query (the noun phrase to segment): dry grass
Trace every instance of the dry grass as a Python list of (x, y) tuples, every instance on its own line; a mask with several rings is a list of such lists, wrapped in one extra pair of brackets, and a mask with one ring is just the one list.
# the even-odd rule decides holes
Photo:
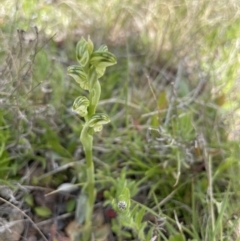
[[(155, 234), (161, 240), (175, 240), (182, 235), (188, 240), (229, 240), (235, 229), (227, 225), (230, 216), (238, 211), (239, 187), (238, 175), (239, 171), (239, 151), (237, 131), (238, 127), (239, 89), (239, 5), (236, 0), (226, 1), (194, 1), (190, 0), (152, 1), (123, 0), (97, 1), (30, 1), (26, 0), (8, 1), (4, 0), (0, 12), (0, 55), (1, 67), (0, 72), (1, 130), (0, 135), (1, 147), (0, 152), (1, 182), (12, 184), (14, 180), (23, 185), (38, 185), (49, 186), (54, 189), (64, 182), (84, 182), (85, 176), (82, 163), (83, 153), (78, 137), (81, 127), (79, 120), (70, 110), (73, 98), (79, 95), (77, 86), (66, 77), (66, 67), (75, 62), (74, 49), (80, 37), (90, 35), (96, 47), (105, 42), (117, 56), (119, 65), (109, 70), (103, 82), (103, 99), (99, 108), (107, 111), (113, 121), (96, 139), (94, 151), (97, 168), (99, 196), (102, 190), (111, 188), (107, 177), (116, 179), (124, 166), (127, 167), (127, 179), (138, 183), (139, 191), (135, 198), (165, 219), (164, 225), (158, 226), (155, 220)], [(118, 240), (124, 240), (124, 230), (117, 230), (114, 222), (111, 227), (119, 232)], [(71, 167), (62, 169), (71, 162)]]

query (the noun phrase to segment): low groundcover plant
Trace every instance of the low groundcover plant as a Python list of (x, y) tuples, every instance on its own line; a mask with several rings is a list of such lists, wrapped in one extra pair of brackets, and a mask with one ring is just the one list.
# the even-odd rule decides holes
[[(94, 163), (92, 157), (92, 152), (93, 134), (102, 130), (102, 126), (110, 122), (109, 117), (103, 113), (96, 113), (96, 109), (101, 95), (101, 86), (99, 80), (104, 74), (107, 67), (116, 64), (116, 56), (109, 52), (106, 45), (102, 45), (98, 50), (94, 51), (94, 45), (88, 36), (88, 40), (81, 38), (76, 47), (76, 57), (79, 64), (68, 67), (68, 73), (80, 86), (80, 87), (88, 92), (88, 96), (80, 96), (76, 98), (71, 109), (86, 120), (81, 131), (80, 139), (85, 153), (87, 176), (87, 181), (83, 191), (86, 195), (86, 207), (84, 217), (85, 220), (83, 236), (81, 240), (87, 241), (91, 240), (92, 220), (93, 208), (96, 194), (95, 187)], [(81, 226), (83, 220), (77, 220)]]

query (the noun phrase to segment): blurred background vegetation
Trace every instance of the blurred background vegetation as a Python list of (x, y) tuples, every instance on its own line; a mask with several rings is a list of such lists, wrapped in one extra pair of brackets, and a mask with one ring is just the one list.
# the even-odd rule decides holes
[[(239, 4), (237, 0), (201, 0), (164, 0), (160, 1), (136, 0), (80, 0), (61, 1), (57, 0), (18, 0), (14, 1), (2, 0), (0, 11), (0, 142), (0, 180), (3, 186), (7, 184), (16, 188), (15, 184), (47, 187), (55, 189), (64, 182), (78, 183), (85, 180), (83, 160), (84, 155), (79, 139), (82, 120), (71, 111), (72, 102), (79, 94), (79, 87), (66, 73), (67, 67), (76, 63), (75, 47), (80, 38), (90, 36), (96, 47), (106, 43), (110, 51), (117, 56), (118, 64), (108, 69), (105, 77), (101, 80), (102, 92), (99, 110), (109, 114), (111, 122), (94, 141), (97, 180), (101, 180), (97, 187), (99, 193), (110, 188), (107, 177), (118, 178), (125, 166), (127, 179), (137, 182), (138, 190), (133, 198), (156, 212), (166, 220), (159, 227), (154, 220), (159, 240), (236, 240), (239, 214), (239, 140), (240, 124), (239, 117), (240, 93), (239, 67), (240, 19)], [(118, 240), (126, 239), (125, 234), (118, 233)]]

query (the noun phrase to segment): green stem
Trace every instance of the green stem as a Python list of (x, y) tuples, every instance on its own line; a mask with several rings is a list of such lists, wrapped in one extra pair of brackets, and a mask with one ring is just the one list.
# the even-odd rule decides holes
[(94, 168), (94, 164), (92, 158), (92, 146), (93, 142), (92, 129), (90, 132), (88, 125), (88, 121), (91, 117), (91, 116), (95, 114), (97, 104), (98, 104), (100, 97), (101, 91), (101, 87), (99, 81), (97, 80), (97, 75), (96, 75), (92, 78), (96, 78), (91, 80), (95, 82), (94, 87), (92, 89), (89, 96), (90, 104), (88, 110), (88, 115), (86, 119), (84, 120), (87, 120), (82, 130), (80, 138), (81, 141), (84, 149), (87, 169), (87, 185), (86, 187), (88, 199), (86, 207), (85, 229), (83, 233), (83, 241), (90, 241), (91, 239), (92, 225), (92, 219), (93, 209), (95, 201), (95, 183)]
[(82, 143), (85, 152), (85, 156), (87, 169), (87, 187), (86, 185), (87, 194), (88, 198), (87, 199), (86, 211), (85, 228), (86, 228), (83, 234), (83, 240), (85, 241), (89, 241), (91, 236), (92, 218), (93, 210), (95, 199), (95, 190), (94, 185), (95, 181), (94, 172), (94, 164), (92, 158), (92, 150), (93, 136), (88, 133), (88, 129), (89, 129), (87, 125), (85, 125), (81, 133), (80, 139)]
[[(73, 66), (68, 68), (69, 75), (73, 77), (80, 85), (84, 89), (88, 89), (89, 93), (88, 100), (89, 98), (88, 114), (84, 113), (84, 117), (85, 123), (81, 132), (80, 139), (84, 149), (87, 169), (87, 183), (83, 191), (87, 193), (87, 195), (83, 195), (79, 200), (76, 213), (80, 216), (77, 218), (79, 225), (82, 225), (84, 219), (85, 220), (84, 229), (79, 241), (91, 241), (93, 208), (94, 206), (96, 193), (95, 186), (95, 182), (94, 165), (92, 156), (93, 136), (93, 131), (100, 131), (103, 123), (107, 123), (110, 121), (107, 115), (101, 114), (94, 116), (101, 94), (101, 87), (98, 78), (104, 74), (106, 67), (116, 64), (116, 57), (108, 51), (107, 47), (104, 45), (97, 51), (93, 52), (94, 46), (89, 37), (87, 42), (83, 37), (77, 44), (77, 59), (81, 66)], [(87, 198), (85, 217), (81, 216), (81, 212), (77, 209), (82, 210), (82, 205)], [(81, 101), (75, 103), (81, 105)]]
[(100, 98), (101, 92), (101, 86), (98, 80), (97, 79), (95, 86), (94, 84), (94, 88), (90, 91), (89, 100), (90, 98), (90, 104), (88, 108), (88, 113), (89, 119), (94, 113), (95, 115), (96, 108)]

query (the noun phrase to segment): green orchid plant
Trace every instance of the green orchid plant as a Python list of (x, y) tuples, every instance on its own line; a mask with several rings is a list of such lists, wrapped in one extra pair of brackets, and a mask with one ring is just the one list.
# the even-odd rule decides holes
[(92, 218), (96, 194), (95, 187), (95, 182), (94, 165), (92, 157), (93, 134), (102, 130), (102, 126), (110, 122), (109, 117), (103, 113), (96, 113), (96, 109), (101, 95), (101, 86), (99, 80), (104, 74), (107, 67), (111, 66), (117, 63), (115, 55), (109, 52), (106, 45), (102, 45), (99, 49), (94, 51), (94, 45), (88, 36), (88, 40), (81, 38), (76, 47), (76, 57), (79, 64), (68, 67), (68, 73), (80, 86), (80, 87), (88, 92), (88, 96), (80, 96), (76, 98), (71, 109), (85, 120), (81, 133), (80, 138), (85, 153), (87, 176), (87, 181), (84, 189), (87, 197), (86, 205), (84, 229), (83, 239), (79, 240), (89, 241), (91, 240)]

